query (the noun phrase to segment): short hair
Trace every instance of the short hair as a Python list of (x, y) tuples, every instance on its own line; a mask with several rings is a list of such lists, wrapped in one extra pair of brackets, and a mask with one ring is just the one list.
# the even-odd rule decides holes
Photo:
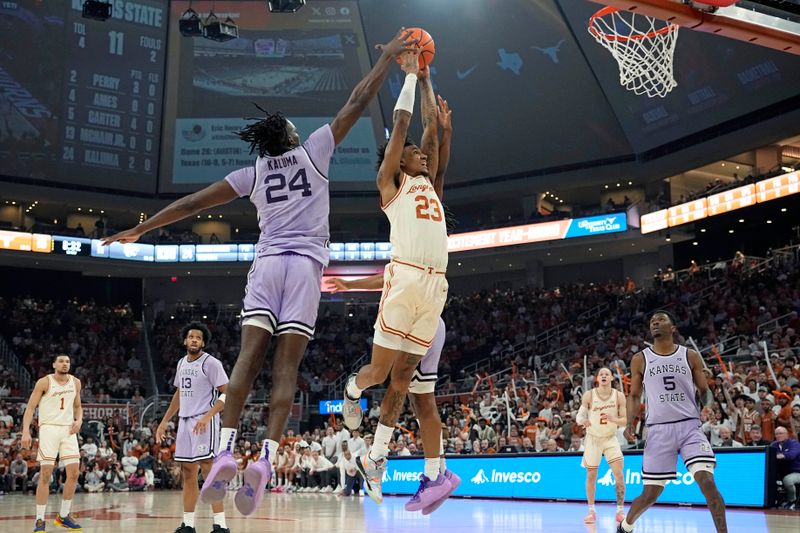
[(55, 363), (59, 357), (67, 357), (69, 360), (70, 356), (68, 354), (64, 353), (58, 353), (54, 355), (53, 356), (52, 363)]
[(181, 342), (185, 341), (190, 330), (197, 330), (201, 331), (203, 337), (203, 341), (206, 345), (210, 341), (211, 337), (211, 333), (205, 325), (197, 321), (193, 321), (183, 327), (181, 331)]
[(250, 154), (257, 150), (259, 157), (277, 156), (291, 149), (287, 126), (288, 122), (285, 116), (280, 112), (270, 113), (263, 109), (258, 104), (254, 104), (259, 110), (265, 113), (266, 117), (246, 126), (235, 134), (241, 139), (250, 144)]
[[(389, 143), (389, 140), (386, 140), (377, 150), (377, 155), (378, 157), (376, 166), (376, 170), (379, 170), (385, 157), (385, 153)], [(404, 141), (403, 148), (410, 146), (416, 146), (416, 144), (411, 138), (407, 136)]]
[(661, 309), (656, 311), (651, 315), (650, 320), (656, 315), (661, 314), (665, 315), (669, 318), (670, 322), (673, 326), (677, 325), (677, 322), (675, 317), (670, 311), (663, 309)]

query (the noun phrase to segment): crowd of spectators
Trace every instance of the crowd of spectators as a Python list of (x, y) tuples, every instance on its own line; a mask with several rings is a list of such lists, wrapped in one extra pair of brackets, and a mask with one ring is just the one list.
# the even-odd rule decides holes
[[(71, 356), (72, 373), (82, 380), (84, 402), (103, 401), (110, 399), (131, 399), (142, 382), (143, 363), (137, 352), (140, 333), (129, 305), (101, 306), (90, 300), (83, 302), (73, 299), (64, 301), (40, 300), (27, 297), (6, 299), (0, 297), (0, 333), (34, 380), (52, 371), (52, 354), (61, 352)], [(28, 395), (29, 391), (17, 390), (8, 396)]]

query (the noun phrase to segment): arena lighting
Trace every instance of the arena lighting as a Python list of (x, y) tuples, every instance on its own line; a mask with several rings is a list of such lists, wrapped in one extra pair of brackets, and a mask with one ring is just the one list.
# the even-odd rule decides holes
[(96, 0), (85, 0), (82, 6), (82, 14), (83, 18), (91, 19), (100, 21), (104, 21), (110, 18), (111, 16), (112, 5), (107, 2)]
[(219, 20), (212, 10), (204, 22), (203, 30), (203, 36), (207, 39), (218, 42), (226, 42), (238, 38), (239, 35), (237, 26), (229, 16), (224, 22)]
[(190, 2), (190, 7), (183, 14), (179, 20), (179, 30), (182, 35), (187, 37), (202, 36), (203, 34), (203, 23), (198, 13), (193, 10)]
[(268, 6), (270, 13), (293, 13), (297, 11), (305, 5), (306, 5), (306, 0), (268, 0)]

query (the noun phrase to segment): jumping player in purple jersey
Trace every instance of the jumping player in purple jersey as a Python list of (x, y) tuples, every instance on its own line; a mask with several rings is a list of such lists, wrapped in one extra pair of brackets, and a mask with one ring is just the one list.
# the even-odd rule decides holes
[(648, 430), (643, 457), (642, 476), (644, 487), (642, 494), (633, 501), (626, 518), (618, 527), (617, 533), (628, 533), (634, 530), (633, 524), (646, 510), (654, 504), (668, 482), (676, 478), (676, 463), (679, 454), (705, 497), (718, 533), (727, 533), (724, 501), (716, 486), (713, 475), (716, 461), (709, 442), (701, 428), (700, 416), (695, 399), (696, 389), (704, 409), (710, 409), (714, 397), (708, 387), (700, 354), (674, 343), (675, 322), (671, 314), (665, 311), (658, 311), (650, 318), (650, 330), (654, 340), (653, 346), (634, 355), (631, 364), (631, 387), (627, 405), (627, 428), (624, 434), (629, 441), (634, 441), (634, 422), (640, 410), (643, 385), (646, 396), (646, 422)]
[[(168, 423), (177, 412), (179, 419), (176, 442), (175, 461), (181, 463), (184, 508), (183, 523), (174, 533), (195, 533), (195, 509), (198, 498), (198, 470), (202, 469), (204, 476), (208, 476), (219, 440), (219, 415), (225, 404), (228, 378), (221, 362), (202, 350), (210, 340), (210, 334), (205, 325), (193, 321), (181, 330), (181, 338), (187, 354), (179, 360), (173, 384), (176, 389), (170, 404), (156, 431), (156, 442), (160, 444), (163, 439)], [(213, 516), (213, 533), (228, 533), (222, 501), (212, 504)]]
[(328, 169), (336, 145), (341, 142), (378, 92), (397, 56), (412, 49), (418, 40), (409, 38), (410, 32), (402, 29), (388, 44), (376, 46), (382, 54), (366, 77), (357, 84), (347, 102), (332, 121), (313, 132), (302, 145), (295, 126), (280, 113), (269, 114), (266, 118), (248, 126), (238, 135), (259, 153), (254, 166), (238, 170), (206, 188), (174, 202), (148, 220), (134, 228), (104, 239), (104, 244), (135, 242), (146, 232), (195, 215), (207, 209), (247, 195), (257, 208), (261, 235), (249, 274), (243, 302), (241, 348), (231, 376), (223, 418), (219, 453), (201, 491), (201, 497), (206, 504), (221, 501), (237, 469), (232, 450), (244, 402), (261, 368), (272, 337), (277, 337), (273, 368), (269, 425), (260, 460), (249, 464), (234, 502), (241, 513), (249, 515), (257, 508), (272, 473), (270, 461), (274, 457), (295, 395), (298, 369), (308, 342), (313, 335), (318, 308), (322, 268), (328, 263), (329, 214)]

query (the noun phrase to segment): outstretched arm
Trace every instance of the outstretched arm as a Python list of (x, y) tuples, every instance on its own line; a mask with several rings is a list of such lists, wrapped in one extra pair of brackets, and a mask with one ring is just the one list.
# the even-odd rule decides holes
[(327, 281), (327, 286), (334, 293), (344, 291), (357, 289), (368, 290), (374, 290), (381, 289), (383, 285), (383, 274), (379, 273), (372, 276), (349, 281), (339, 278), (332, 278)]
[(445, 101), (439, 94), (438, 98), (438, 122), (442, 130), (442, 136), (439, 145), (438, 167), (434, 179), (434, 190), (441, 201), (443, 199), (444, 177), (449, 163), (452, 134), (451, 111), (446, 100)]
[(421, 105), (421, 114), (423, 129), (423, 134), (420, 149), (427, 157), (427, 163), (429, 174), (433, 182), (436, 178), (439, 164), (438, 120), (436, 102), (430, 78), (430, 69), (426, 68), (418, 73), (420, 89)]
[(150, 231), (184, 219), (192, 216), (206, 209), (230, 202), (239, 196), (226, 180), (221, 180), (205, 188), (175, 201), (144, 222), (130, 229), (102, 239), (103, 244), (107, 245), (114, 242), (128, 243), (137, 241), (142, 235)]
[(377, 185), (380, 193), (382, 206), (386, 205), (395, 195), (398, 189), (396, 179), (400, 172), (400, 163), (413, 110), (418, 68), (418, 50), (404, 53), (401, 69), (406, 73), (405, 81), (394, 110), (393, 127), (377, 177)]
[(376, 95), (386, 78), (391, 65), (397, 56), (411, 48), (418, 40), (409, 38), (410, 32), (402, 28), (392, 41), (384, 45), (376, 45), (376, 49), (383, 50), (381, 55), (371, 70), (354, 88), (347, 102), (338, 113), (330, 125), (335, 143), (339, 144), (365, 110), (369, 103)]

